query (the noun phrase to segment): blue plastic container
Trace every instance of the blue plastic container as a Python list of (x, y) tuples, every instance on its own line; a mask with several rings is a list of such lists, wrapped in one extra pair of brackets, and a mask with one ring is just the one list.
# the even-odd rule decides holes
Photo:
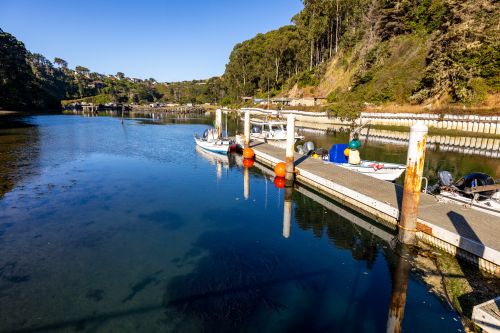
[(348, 149), (348, 144), (334, 144), (329, 151), (329, 161), (335, 163), (347, 163), (348, 161), (347, 157), (344, 155), (344, 151), (347, 147)]

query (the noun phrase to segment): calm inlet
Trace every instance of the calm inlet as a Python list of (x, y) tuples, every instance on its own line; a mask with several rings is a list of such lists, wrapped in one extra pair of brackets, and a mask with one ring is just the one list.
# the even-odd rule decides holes
[(91, 332), (227, 331), (296, 332), (386, 332), (391, 298), (401, 278), (408, 280), (408, 286), (403, 328), (405, 332), (459, 332), (463, 330), (457, 315), (423, 283), (414, 269), (401, 273), (403, 264), (390, 242), (392, 231), (377, 227), (375, 234), (366, 230), (375, 226), (355, 212), (339, 206), (306, 188), (296, 187), (292, 194), (292, 217), (289, 231), (283, 224), (285, 192), (276, 188), (264, 169), (256, 165), (245, 173), (238, 156), (224, 159), (196, 150), (192, 134), (204, 132), (207, 121), (202, 119), (184, 123), (156, 125), (144, 120), (101, 117), (87, 118), (76, 116), (38, 116), (25, 118), (4, 118), (0, 130), (0, 278), (0, 332), (76, 331)]

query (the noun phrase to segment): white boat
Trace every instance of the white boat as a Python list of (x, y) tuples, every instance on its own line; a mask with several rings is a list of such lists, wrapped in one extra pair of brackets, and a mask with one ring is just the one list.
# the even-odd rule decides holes
[(378, 179), (392, 182), (399, 178), (406, 169), (406, 166), (401, 164), (379, 162), (375, 161), (370, 161), (362, 160), (361, 163), (356, 165), (347, 163), (332, 163), (349, 170), (367, 175)]
[(441, 170), (438, 174), (439, 182), (429, 189), (427, 192), (431, 194), (437, 191), (440, 193), (435, 196), (438, 200), (460, 204), (467, 207), (500, 217), (500, 184), (496, 184), (492, 177), (483, 173), (471, 173), (463, 177), (456, 182), (453, 182), (453, 178), (450, 172)]
[[(286, 122), (282, 121), (274, 120), (257, 120), (255, 119), (251, 121), (250, 139), (253, 140), (263, 142), (277, 142), (281, 141), (286, 142), (287, 138), (287, 133)], [(304, 136), (298, 135), (296, 131), (295, 136), (295, 141), (299, 140), (304, 139)]]
[(459, 204), (480, 211), (500, 217), (500, 191), (490, 198), (483, 200), (475, 200), (474, 198), (470, 198), (466, 197), (459, 192), (447, 191), (442, 190), (436, 197), (440, 200), (447, 202), (451, 202)]
[(349, 146), (345, 144), (334, 144), (331, 149), (327, 151), (321, 148), (314, 150), (314, 144), (311, 142), (306, 142), (302, 147), (298, 147), (303, 153), (307, 154), (311, 153), (313, 157), (317, 156), (327, 161), (324, 163), (331, 163), (354, 172), (361, 173), (381, 180), (393, 182), (402, 175), (406, 168), (406, 166), (402, 164), (390, 163), (375, 161), (361, 160), (359, 164), (349, 164), (347, 158), (344, 154), (344, 150)]
[(206, 129), (202, 137), (195, 135), (195, 141), (198, 146), (208, 151), (221, 154), (226, 154), (229, 152), (231, 144), (233, 144), (232, 140), (228, 138), (218, 138), (218, 133), (216, 129)]

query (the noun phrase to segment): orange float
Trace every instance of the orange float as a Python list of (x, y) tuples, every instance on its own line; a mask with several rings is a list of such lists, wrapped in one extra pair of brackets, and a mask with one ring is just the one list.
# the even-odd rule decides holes
[(254, 158), (255, 154), (253, 149), (251, 148), (244, 148), (243, 153), (243, 157), (246, 159), (250, 159)]
[(278, 177), (278, 176), (274, 178), (274, 185), (278, 188), (284, 188), (286, 184), (286, 179), (283, 177)]
[(348, 148), (347, 147), (344, 151), (344, 155), (347, 157), (348, 157), (350, 153), (350, 149)]
[(285, 177), (286, 173), (286, 164), (283, 162), (281, 162), (275, 165), (277, 166), (274, 167), (274, 171), (277, 177)]
[(254, 160), (252, 159), (244, 159), (243, 162), (243, 166), (246, 168), (251, 168), (254, 164)]

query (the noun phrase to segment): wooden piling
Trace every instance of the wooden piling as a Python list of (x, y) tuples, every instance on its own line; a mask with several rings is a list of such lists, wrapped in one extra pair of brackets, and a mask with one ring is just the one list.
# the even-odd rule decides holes
[(222, 111), (221, 109), (217, 109), (216, 112), (215, 126), (217, 130), (218, 139), (222, 137)]
[(250, 143), (250, 112), (249, 110), (245, 110), (244, 123), (244, 148), (248, 148)]
[(286, 175), (285, 177), (287, 181), (293, 181), (295, 176), (294, 169), (294, 155), (295, 133), (295, 117), (292, 113), (287, 116), (287, 128), (286, 151), (286, 161), (285, 159), (286, 167)]
[(418, 205), (420, 200), (422, 176), (424, 167), (425, 149), (426, 140), (428, 129), (421, 121), (419, 121), (411, 127), (410, 132), (406, 172), (404, 184), (402, 203), (400, 219), (398, 226), (398, 240), (404, 244), (414, 244), (416, 239), (416, 225), (418, 213)]

